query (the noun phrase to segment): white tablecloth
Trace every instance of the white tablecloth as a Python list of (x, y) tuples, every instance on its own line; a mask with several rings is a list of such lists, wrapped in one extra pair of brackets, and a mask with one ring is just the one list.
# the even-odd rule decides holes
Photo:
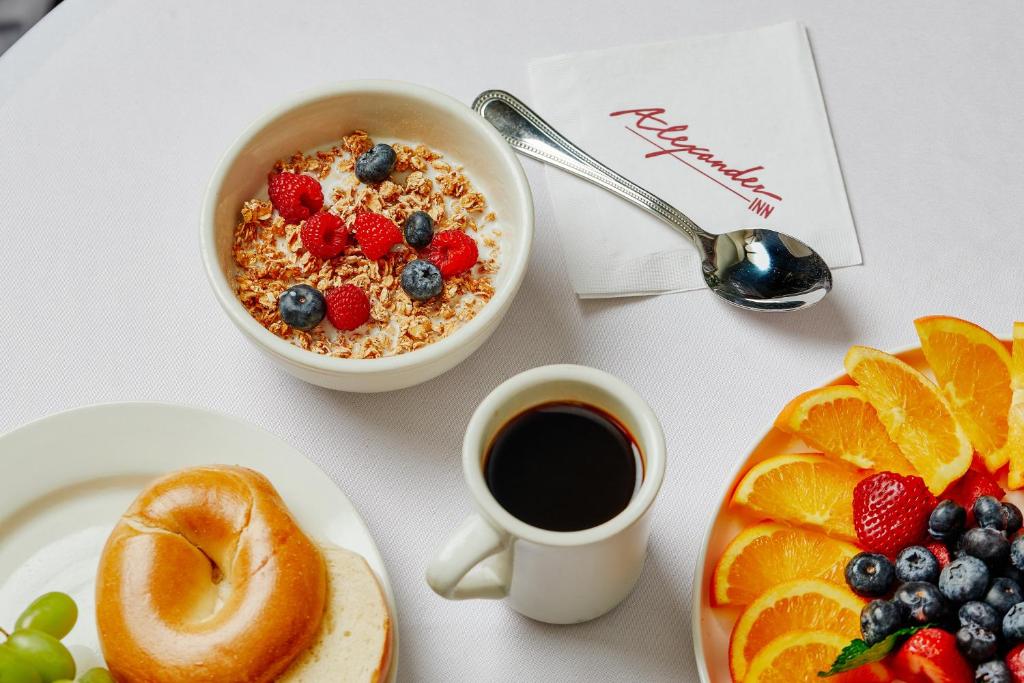
[[(736, 463), (788, 397), (840, 371), (843, 350), (855, 341), (890, 349), (914, 343), (913, 317), (938, 312), (965, 316), (1006, 335), (1014, 318), (1024, 318), (1020, 176), (1024, 13), (1016, 2), (785, 2), (617, 2), (413, 3), (133, 1), (68, 0), (0, 59), (0, 233), (9, 248), (0, 268), (0, 432), (60, 409), (104, 401), (167, 400), (235, 413), (285, 437), (329, 473), (365, 515), (387, 561), (397, 596), (402, 633), (400, 677), (403, 681), (687, 681), (696, 679), (690, 635), (691, 577), (708, 517)], [(393, 394), (363, 396), (332, 393), (293, 380), (258, 355), (222, 315), (201, 272), (197, 243), (199, 201), (216, 159), (241, 129), (284, 95), (333, 80), (378, 76), (422, 82), (468, 101), (481, 90), (497, 86), (528, 96), (526, 60), (569, 51), (747, 28), (790, 19), (807, 23), (864, 254), (864, 266), (840, 270), (828, 302), (800, 315), (745, 314), (699, 292), (648, 299), (579, 302), (571, 293), (551, 223), (552, 201), (537, 163), (524, 162), (537, 198), (537, 236), (530, 268), (514, 307), (493, 339), (464, 365), (427, 385)], [(476, 403), (496, 384), (518, 371), (552, 362), (577, 362), (607, 369), (637, 387), (663, 419), (670, 448), (668, 474), (656, 512), (650, 559), (636, 593), (616, 611), (588, 625), (552, 628), (521, 618), (497, 602), (447, 602), (431, 593), (422, 578), (426, 561), (446, 534), (470, 509), (457, 462), (463, 428)]]

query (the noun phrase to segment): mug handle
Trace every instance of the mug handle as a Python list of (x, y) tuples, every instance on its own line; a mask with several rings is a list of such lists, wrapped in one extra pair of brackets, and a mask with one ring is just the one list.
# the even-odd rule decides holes
[[(459, 526), (429, 564), (427, 571), (427, 582), (434, 591), (443, 597), (454, 600), (473, 599), (501, 599), (508, 594), (512, 564), (510, 548), (512, 538), (509, 534), (496, 528), (478, 514), (472, 514)], [(490, 558), (495, 558), (490, 562), (484, 562)], [(501, 553), (505, 557), (497, 557)]]

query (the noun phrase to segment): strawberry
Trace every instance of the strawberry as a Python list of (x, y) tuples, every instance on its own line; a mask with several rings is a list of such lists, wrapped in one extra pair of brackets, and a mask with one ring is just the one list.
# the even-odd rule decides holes
[(1012, 648), (1006, 656), (1005, 661), (1010, 671), (1013, 678), (1013, 683), (1024, 683), (1024, 642)]
[(951, 562), (951, 557), (947, 546), (942, 543), (935, 541), (924, 544), (924, 547), (930, 551), (934, 555), (938, 562), (940, 570), (946, 567)]
[(893, 680), (893, 675), (887, 668), (883, 662), (871, 662), (873, 663), (864, 664), (854, 669), (830, 677), (821, 683), (891, 683)]
[(332, 258), (339, 255), (344, 249), (348, 242), (348, 234), (344, 227), (343, 221), (336, 215), (325, 212), (320, 212), (307, 219), (301, 228), (300, 235), (303, 247), (315, 256), (324, 259)]
[(327, 310), (326, 315), (330, 322), (337, 328), (341, 330), (353, 330), (359, 327), (369, 319), (371, 310), (370, 303), (365, 293), (355, 285), (347, 284), (340, 287), (329, 289), (324, 296)]
[(473, 238), (460, 230), (452, 229), (439, 232), (435, 234), (429, 246), (421, 252), (421, 258), (431, 262), (439, 268), (443, 277), (447, 278), (469, 270), (476, 264), (479, 255), (477, 245)]
[(270, 200), (274, 207), (284, 219), (290, 223), (298, 223), (322, 209), (324, 199), (321, 185), (315, 178), (302, 174), (283, 172), (268, 176), (268, 193)]
[(355, 235), (364, 254), (367, 258), (375, 260), (380, 258), (389, 252), (392, 246), (403, 241), (402, 231), (386, 216), (369, 212), (358, 213), (355, 220)]
[(1006, 493), (999, 485), (994, 477), (986, 472), (972, 469), (967, 471), (961, 479), (950, 486), (944, 493), (942, 497), (952, 499), (967, 510), (967, 528), (974, 524), (973, 507), (975, 500), (981, 496), (992, 496), (1000, 501)]
[(904, 548), (917, 543), (926, 534), (929, 515), (936, 504), (935, 498), (930, 492), (921, 478), (916, 476), (904, 476), (891, 472), (881, 472), (861, 480), (854, 489), (853, 508), (854, 527), (861, 545), (868, 550), (881, 553), (891, 558)]
[(909, 683), (973, 683), (974, 679), (972, 668), (958, 651), (956, 637), (951, 633), (938, 628), (928, 628), (917, 632), (908, 639), (893, 659), (894, 672), (899, 679)]

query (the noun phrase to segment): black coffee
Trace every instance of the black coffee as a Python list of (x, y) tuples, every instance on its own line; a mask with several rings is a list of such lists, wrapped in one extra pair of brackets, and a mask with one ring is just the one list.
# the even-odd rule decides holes
[(566, 402), (544, 404), (530, 409), (513, 418), (500, 429), (489, 448), (484, 465), (485, 480), (491, 492), (504, 509), (527, 524), (554, 531), (575, 531), (595, 527), (613, 518), (627, 506), (643, 479), (643, 465), (639, 450), (628, 432), (612, 417), (592, 406)]

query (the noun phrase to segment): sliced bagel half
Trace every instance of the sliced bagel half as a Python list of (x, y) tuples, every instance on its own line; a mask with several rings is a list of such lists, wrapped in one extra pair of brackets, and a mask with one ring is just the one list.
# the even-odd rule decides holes
[(323, 546), (322, 550), (328, 570), (328, 588), (327, 605), (320, 631), (311, 647), (296, 659), (278, 681), (282, 683), (327, 683), (335, 681), (349, 683), (382, 683), (386, 678), (391, 656), (392, 627), (386, 598), (375, 575), (362, 556), (349, 550), (331, 546)]

